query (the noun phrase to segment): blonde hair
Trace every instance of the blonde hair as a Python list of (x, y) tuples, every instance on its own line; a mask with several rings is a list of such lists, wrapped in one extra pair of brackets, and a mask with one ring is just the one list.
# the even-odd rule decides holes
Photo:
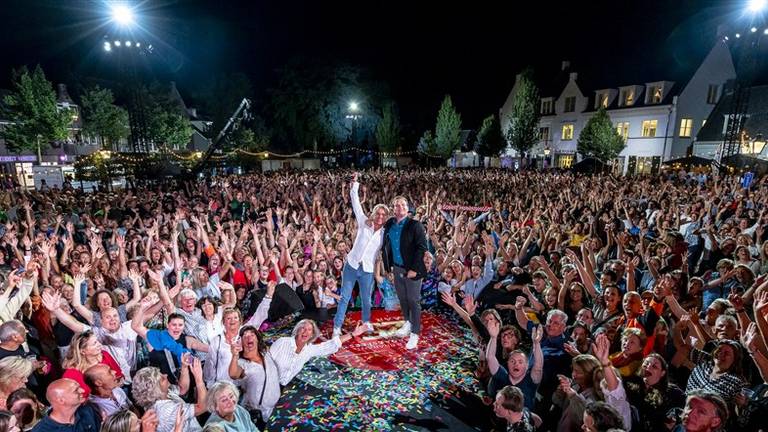
[(208, 391), (206, 398), (206, 409), (211, 413), (216, 413), (217, 400), (220, 394), (226, 391), (230, 391), (234, 396), (236, 403), (240, 396), (239, 390), (232, 384), (228, 382), (222, 381), (214, 384)]
[(96, 335), (91, 330), (77, 334), (72, 338), (65, 357), (62, 361), (62, 367), (65, 369), (72, 368), (83, 372), (90, 366), (87, 360), (81, 351), (83, 350), (86, 343), (91, 337), (96, 338)]
[(376, 214), (376, 213), (379, 209), (383, 209), (387, 214), (388, 215), (390, 214), (390, 210), (388, 206), (384, 204), (376, 204), (372, 210), (372, 216)]
[(33, 364), (25, 358), (18, 356), (11, 356), (0, 360), (0, 388), (5, 388), (14, 378), (25, 378), (31, 375), (33, 371)]
[(145, 409), (151, 408), (156, 401), (167, 398), (167, 395), (162, 392), (159, 385), (161, 378), (161, 372), (159, 368), (150, 366), (141, 369), (134, 375), (131, 391), (136, 403)]

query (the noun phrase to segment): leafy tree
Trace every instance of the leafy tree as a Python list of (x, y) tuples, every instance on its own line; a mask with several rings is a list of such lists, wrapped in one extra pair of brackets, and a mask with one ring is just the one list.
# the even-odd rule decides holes
[(417, 147), (420, 152), (428, 156), (432, 157), (436, 156), (438, 152), (435, 140), (431, 131), (427, 129), (424, 133), (420, 139)]
[(215, 138), (217, 134), (221, 131), (244, 98), (248, 98), (252, 100), (253, 89), (250, 81), (247, 76), (241, 73), (234, 73), (219, 76), (204, 90), (201, 96), (201, 103), (205, 113), (210, 119), (211, 123), (205, 132), (208, 138)]
[(152, 139), (156, 145), (164, 145), (170, 148), (177, 149), (183, 149), (190, 141), (193, 131), (188, 119), (181, 114), (172, 110), (168, 110), (160, 105), (157, 104), (149, 121), (149, 132)]
[(447, 159), (453, 152), (458, 149), (460, 145), (461, 125), (461, 119), (460, 115), (455, 109), (452, 103), (450, 96), (446, 96), (443, 101), (440, 109), (438, 113), (435, 131), (435, 142), (436, 154)]
[[(270, 122), (273, 126), (272, 139), (287, 150), (293, 151), (313, 148), (330, 149), (345, 141), (362, 142), (373, 136), (375, 128), (379, 120), (378, 112), (386, 99), (387, 89), (384, 85), (369, 78), (363, 69), (347, 65), (331, 65), (314, 61), (294, 61), (289, 65), (280, 71), (280, 79), (276, 87), (269, 90), (269, 100), (267, 112), (271, 115)], [(353, 121), (346, 118), (349, 113), (348, 103), (356, 99), (361, 105), (361, 117)]]
[(52, 85), (46, 78), (42, 68), (38, 65), (31, 74), (26, 67), (14, 72), (14, 79), (12, 92), (4, 97), (4, 117), (10, 121), (0, 132), (0, 136), (5, 140), (7, 149), (11, 152), (19, 153), (25, 150), (33, 150), (37, 148), (47, 146), (50, 141), (65, 140), (68, 136), (68, 127), (72, 121), (72, 116), (69, 110), (57, 108), (56, 99), (56, 94)]
[(100, 136), (103, 141), (103, 147), (106, 149), (115, 149), (114, 146), (120, 139), (127, 138), (129, 134), (129, 119), (128, 112), (124, 109), (118, 106), (114, 105), (114, 97), (112, 91), (108, 89), (103, 89), (98, 86), (88, 89), (82, 97), (82, 103), (84, 122), (84, 132), (92, 136)]
[(475, 149), (480, 155), (490, 157), (498, 157), (507, 145), (501, 132), (501, 128), (499, 120), (496, 115), (492, 115), (485, 118), (477, 134)]
[(577, 148), (578, 152), (585, 156), (592, 157), (606, 163), (616, 158), (625, 147), (625, 143), (614, 127), (609, 116), (604, 107), (600, 107), (596, 114), (589, 120), (580, 134), (578, 139)]
[(397, 149), (400, 142), (400, 125), (398, 116), (393, 102), (389, 102), (384, 107), (381, 120), (379, 122), (376, 127), (375, 132), (376, 141), (381, 152), (395, 152)]
[(539, 104), (540, 102), (539, 91), (533, 80), (531, 69), (527, 69), (522, 74), (513, 102), (513, 110), (510, 116), (510, 125), (506, 132), (506, 137), (512, 147), (522, 155), (528, 152), (539, 139), (539, 133), (538, 126), (540, 117)]

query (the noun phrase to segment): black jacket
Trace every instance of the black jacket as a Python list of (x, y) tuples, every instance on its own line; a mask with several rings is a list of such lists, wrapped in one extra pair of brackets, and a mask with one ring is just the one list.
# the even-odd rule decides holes
[[(416, 280), (426, 276), (427, 270), (423, 260), (425, 252), (427, 251), (427, 242), (425, 230), (422, 223), (407, 216), (401, 233), (400, 246), (401, 254), (405, 270), (414, 270), (417, 274)], [(392, 249), (391, 243), (389, 239), (389, 230), (396, 222), (396, 218), (391, 218), (384, 224), (383, 255), (383, 263), (386, 271), (391, 272), (394, 265)]]

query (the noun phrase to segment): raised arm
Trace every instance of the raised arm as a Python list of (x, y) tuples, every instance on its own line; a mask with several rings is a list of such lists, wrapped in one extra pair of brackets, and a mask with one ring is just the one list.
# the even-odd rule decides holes
[(500, 330), (498, 322), (494, 319), (488, 321), (487, 329), (489, 334), (489, 341), (485, 353), (490, 373), (493, 375), (498, 371), (500, 366), (496, 357), (497, 341)]
[(367, 222), (367, 218), (361, 205), (359, 197), (359, 189), (360, 185), (358, 182), (358, 173), (353, 173), (352, 180), (350, 188), (350, 195), (353, 211), (359, 228)]
[(540, 383), (543, 375), (543, 362), (544, 364), (543, 352), (541, 348), (541, 341), (543, 337), (544, 329), (541, 324), (533, 329), (532, 336), (533, 345), (532, 346), (532, 351), (534, 362), (531, 371), (531, 380), (536, 384)]
[(70, 314), (66, 312), (60, 307), (61, 295), (60, 293), (50, 294), (48, 292), (44, 292), (42, 296), (42, 300), (44, 307), (52, 313), (58, 320), (75, 333), (81, 333), (85, 331), (86, 326), (78, 321)]

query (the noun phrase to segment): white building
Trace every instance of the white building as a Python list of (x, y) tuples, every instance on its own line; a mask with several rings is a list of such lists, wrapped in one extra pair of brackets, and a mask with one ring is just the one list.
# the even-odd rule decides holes
[[(605, 107), (619, 134), (623, 136), (627, 145), (616, 161), (616, 172), (624, 174), (647, 173), (655, 172), (664, 160), (685, 156), (691, 147), (694, 138), (708, 117), (718, 99), (726, 81), (736, 76), (730, 52), (724, 42), (720, 41), (715, 45), (696, 70), (684, 83), (664, 79), (637, 83), (626, 83), (616, 87), (589, 89), (580, 87), (578, 73), (571, 71), (569, 62), (563, 62), (560, 75), (553, 83), (544, 83), (541, 98), (540, 142), (532, 148), (530, 155), (543, 160), (545, 156), (550, 166), (569, 168), (581, 158), (577, 154), (577, 143), (580, 132), (601, 105)], [(518, 74), (516, 82), (500, 111), (502, 130), (508, 130), (514, 97), (521, 78)]]

